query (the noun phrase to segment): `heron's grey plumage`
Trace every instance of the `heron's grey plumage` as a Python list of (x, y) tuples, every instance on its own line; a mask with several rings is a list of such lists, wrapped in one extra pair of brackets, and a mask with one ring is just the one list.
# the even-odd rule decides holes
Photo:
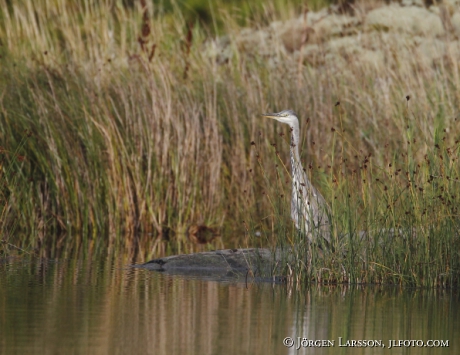
[(263, 114), (263, 116), (275, 119), (289, 125), (291, 129), (290, 162), (291, 162), (292, 182), (291, 216), (295, 223), (297, 228), (305, 232), (310, 240), (315, 237), (320, 235), (329, 242), (330, 236), (329, 208), (325, 200), (321, 194), (311, 183), (300, 161), (299, 151), (298, 147), (300, 142), (299, 135), (299, 124), (298, 119), (294, 111), (290, 110), (285, 110), (278, 113), (271, 113)]

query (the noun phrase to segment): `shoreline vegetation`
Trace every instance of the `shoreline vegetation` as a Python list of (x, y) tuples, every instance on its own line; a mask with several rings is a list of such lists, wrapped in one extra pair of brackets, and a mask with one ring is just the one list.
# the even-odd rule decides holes
[[(0, 253), (4, 255), (17, 250), (50, 257), (78, 251), (128, 250), (143, 261), (166, 254), (230, 247), (295, 247), (294, 261), (287, 263), (284, 271), (292, 282), (365, 283), (457, 287), (460, 273), (460, 180), (459, 165), (460, 130), (459, 101), (460, 14), (454, 0), (427, 6), (404, 0), (403, 4), (355, 0), (349, 9), (340, 6), (303, 8), (295, 2), (283, 7), (276, 1), (265, 1), (251, 8), (251, 20), (244, 21), (235, 8), (215, 5), (210, 22), (191, 21), (178, 3), (172, 3), (170, 12), (147, 1), (106, 2), (50, 0), (12, 2), (0, 0), (0, 59), (1, 233)], [(292, 109), (299, 114), (301, 134), (301, 161), (310, 179), (332, 207), (332, 248), (320, 250), (295, 231), (290, 217), (289, 130), (261, 117), (260, 113)], [(421, 19), (431, 24), (420, 28)]]

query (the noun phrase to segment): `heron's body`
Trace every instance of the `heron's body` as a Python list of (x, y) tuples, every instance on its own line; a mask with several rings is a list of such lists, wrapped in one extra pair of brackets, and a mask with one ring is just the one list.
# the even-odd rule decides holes
[(310, 240), (314, 237), (320, 235), (329, 242), (330, 240), (330, 226), (328, 214), (330, 214), (328, 206), (325, 200), (319, 191), (310, 182), (305, 171), (301, 165), (298, 146), (300, 141), (299, 136), (299, 125), (298, 118), (292, 110), (286, 110), (278, 113), (273, 113), (263, 114), (263, 116), (275, 119), (289, 125), (291, 129), (291, 135), (290, 158), (292, 178), (291, 216), (295, 223), (297, 228), (307, 234)]

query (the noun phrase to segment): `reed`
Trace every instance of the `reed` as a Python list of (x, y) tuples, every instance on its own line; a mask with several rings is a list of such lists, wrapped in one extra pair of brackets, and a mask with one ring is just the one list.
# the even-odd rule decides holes
[[(321, 189), (331, 203), (332, 228), (331, 245), (325, 247), (315, 235), (318, 231), (313, 231), (313, 241), (311, 245), (301, 231), (296, 231), (293, 222), (289, 221), (290, 191), (290, 177), (288, 169), (283, 169), (280, 177), (279, 163), (284, 165), (276, 143), (274, 156), (265, 159), (278, 176), (276, 185), (268, 179), (263, 193), (272, 205), (271, 225), (266, 223), (258, 223), (252, 228), (265, 236), (266, 243), (285, 250), (284, 270), (289, 283), (301, 285), (307, 283), (394, 284), (431, 287), (455, 287), (459, 280), (459, 256), (458, 249), (460, 245), (458, 200), (460, 191), (460, 178), (458, 165), (460, 141), (457, 133), (455, 140), (445, 127), (435, 127), (432, 137), (412, 138), (416, 119), (412, 116), (401, 137), (393, 137), (405, 143), (403, 148), (397, 152), (391, 152), (387, 161), (379, 166), (372, 154), (354, 150), (354, 138), (340, 129), (331, 129), (332, 143), (329, 163), (323, 168), (304, 163), (314, 181), (321, 182)], [(268, 167), (260, 164), (260, 174), (266, 176)], [(343, 155), (347, 152), (354, 151), (353, 161)], [(287, 141), (283, 150), (290, 150)], [(337, 109), (337, 116), (344, 112)]]
[[(15, 183), (8, 182), (8, 204), (2, 199), (2, 224), (17, 231), (8, 241), (21, 248), (39, 248), (54, 253), (65, 244), (71, 248), (128, 247), (140, 248), (144, 258), (166, 251), (165, 243), (172, 240), (187, 245), (187, 228), (194, 224), (220, 229), (225, 246), (296, 244), (302, 237), (295, 232), (289, 218), (290, 185), (288, 171), (287, 130), (258, 116), (262, 112), (292, 108), (301, 115), (302, 159), (312, 179), (332, 205), (336, 246), (349, 251), (343, 255), (326, 251), (308, 265), (302, 258), (316, 249), (306, 244), (298, 253), (297, 265), (290, 265), (292, 273), (327, 282), (397, 282), (421, 285), (452, 284), (458, 279), (458, 210), (458, 150), (459, 128), (457, 123), (459, 90), (458, 61), (448, 54), (434, 65), (415, 56), (407, 63), (389, 55), (385, 66), (373, 67), (355, 64), (352, 59), (347, 67), (339, 68), (325, 62), (321, 70), (287, 54), (277, 53), (276, 67), (271, 67), (263, 56), (248, 57), (234, 45), (234, 56), (226, 63), (218, 63), (207, 50), (213, 40), (209, 28), (198, 22), (190, 23), (177, 5), (171, 13), (142, 1), (126, 7), (103, 2), (32, 1), (12, 2), (1, 0), (0, 5), (1, 66), (0, 71), (1, 146), (26, 158), (15, 166)], [(231, 10), (222, 9), (213, 15), (223, 20), (220, 30), (232, 40), (242, 29)], [(287, 6), (283, 12), (261, 11), (258, 19), (264, 23), (291, 17), (297, 6)], [(5, 167), (13, 161), (13, 155), (3, 155)], [(265, 8), (276, 8), (276, 3), (268, 2)], [(358, 237), (361, 230), (367, 233), (365, 238)]]

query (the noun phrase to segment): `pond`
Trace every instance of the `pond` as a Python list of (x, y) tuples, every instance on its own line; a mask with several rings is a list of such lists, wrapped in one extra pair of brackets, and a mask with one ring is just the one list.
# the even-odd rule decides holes
[(0, 261), (0, 354), (393, 354), (460, 354), (460, 311), (458, 290), (415, 289), (373, 286), (315, 286), (308, 289), (297, 291), (280, 284), (206, 281), (170, 275), (129, 267), (129, 259), (110, 257), (105, 259), (39, 260), (16, 257)]

